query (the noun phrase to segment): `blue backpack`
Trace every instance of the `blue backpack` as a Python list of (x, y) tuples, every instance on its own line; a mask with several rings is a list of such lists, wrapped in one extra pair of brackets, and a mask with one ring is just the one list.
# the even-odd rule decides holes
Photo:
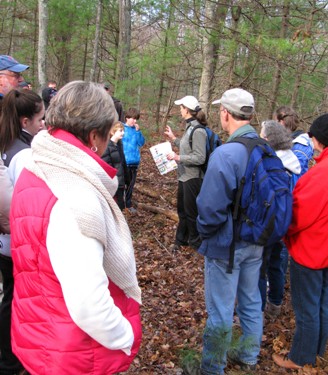
[(234, 257), (234, 244), (235, 240), (241, 240), (254, 244), (264, 246), (272, 245), (280, 240), (286, 233), (291, 221), (292, 215), (292, 195), (289, 188), (290, 184), (289, 177), (281, 161), (276, 155), (275, 151), (261, 138), (254, 138), (238, 137), (230, 141), (243, 144), (247, 149), (249, 156), (245, 173), (240, 182), (233, 205), (234, 233), (234, 237), (230, 249), (230, 255), (229, 264), (227, 272), (232, 273)]
[(193, 134), (196, 129), (201, 128), (205, 130), (207, 135), (206, 146), (206, 157), (205, 162), (201, 167), (201, 168), (205, 174), (207, 167), (210, 155), (218, 146), (222, 145), (222, 142), (219, 136), (208, 127), (200, 124), (199, 124), (195, 126), (194, 127), (190, 133), (189, 140), (189, 144), (192, 149), (192, 140)]

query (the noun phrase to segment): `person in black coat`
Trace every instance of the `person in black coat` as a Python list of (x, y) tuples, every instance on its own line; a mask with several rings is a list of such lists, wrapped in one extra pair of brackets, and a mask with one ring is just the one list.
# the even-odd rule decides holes
[(124, 135), (124, 127), (122, 123), (118, 121), (112, 127), (110, 131), (110, 135), (111, 137), (102, 158), (104, 161), (116, 169), (117, 169), (118, 187), (117, 191), (114, 197), (115, 198), (120, 209), (122, 210), (126, 208), (124, 192), (125, 192), (125, 186), (129, 184), (129, 174), (128, 172), (124, 154), (123, 149), (122, 139)]

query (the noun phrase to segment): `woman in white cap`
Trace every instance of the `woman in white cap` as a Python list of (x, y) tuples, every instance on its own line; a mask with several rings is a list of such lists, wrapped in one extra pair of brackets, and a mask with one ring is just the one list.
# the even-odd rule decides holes
[[(168, 136), (179, 149), (179, 154), (173, 152), (167, 155), (168, 160), (175, 160), (178, 164), (178, 194), (177, 207), (179, 219), (175, 240), (174, 251), (178, 251), (181, 246), (190, 246), (197, 250), (201, 243), (201, 239), (197, 230), (196, 219), (198, 214), (196, 200), (198, 194), (200, 190), (204, 175), (202, 168), (206, 160), (206, 131), (204, 128), (207, 124), (206, 116), (200, 107), (198, 100), (193, 96), (186, 96), (181, 99), (174, 102), (176, 105), (180, 105), (181, 116), (185, 120), (186, 124), (185, 131), (181, 139), (176, 137), (168, 125), (164, 134)], [(193, 129), (202, 124), (193, 132), (191, 142), (190, 141), (190, 135)]]

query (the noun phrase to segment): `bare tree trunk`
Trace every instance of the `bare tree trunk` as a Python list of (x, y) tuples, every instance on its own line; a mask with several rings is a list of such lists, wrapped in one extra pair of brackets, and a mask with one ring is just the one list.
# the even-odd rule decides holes
[(236, 55), (238, 47), (237, 45), (238, 43), (237, 35), (238, 25), (240, 19), (242, 7), (241, 5), (235, 5), (231, 7), (232, 23), (232, 27), (231, 31), (233, 36), (233, 40), (232, 43), (236, 43), (235, 44), (231, 50), (230, 57), (229, 69), (228, 78), (228, 85), (229, 87), (233, 87), (235, 86), (235, 82), (234, 77), (235, 77), (236, 59)]
[(318, 113), (323, 112), (328, 112), (328, 70), (327, 68), (326, 79), (326, 85), (323, 94), (323, 99), (320, 108), (322, 109), (318, 111), (320, 112)]
[(205, 17), (205, 34), (203, 38), (204, 47), (203, 58), (203, 65), (199, 93), (199, 101), (204, 112), (207, 116), (212, 95), (213, 87), (214, 72), (218, 57), (219, 40), (218, 36), (222, 26), (218, 26), (220, 21), (225, 19), (227, 11), (227, 7), (222, 5), (221, 1), (220, 4), (210, 0), (206, 2)]
[(17, 4), (17, 0), (14, 0), (13, 9), (12, 24), (10, 36), (8, 51), (8, 55), (11, 55), (12, 53), (13, 41), (15, 25), (16, 15)]
[(125, 80), (127, 77), (127, 69), (131, 43), (131, 0), (119, 0), (119, 38), (118, 51), (116, 71), (116, 80), (117, 82)]
[(47, 78), (46, 75), (47, 48), (46, 50), (47, 43), (47, 39), (48, 33), (47, 35), (48, 19), (48, 0), (39, 0), (38, 4), (39, 6), (39, 32), (38, 55), (38, 70), (39, 90), (40, 92), (42, 87), (46, 85)]
[[(82, 72), (82, 80), (85, 80), (86, 74), (86, 66), (87, 62), (88, 50), (89, 43), (88, 32), (85, 38), (84, 45), (83, 61)], [(90, 26), (90, 21), (88, 20), (86, 27), (88, 30)]]
[[(30, 71), (29, 73), (33, 76), (31, 77), (36, 77), (38, 69), (37, 63), (38, 59), (38, 40), (39, 42), (38, 34), (39, 30), (38, 25), (39, 24), (38, 19), (39, 14), (38, 10), (38, 6), (36, 3), (34, 11), (34, 19), (33, 24), (34, 22), (33, 35), (33, 48), (31, 48), (32, 52), (32, 63), (30, 67)], [(33, 82), (33, 86), (35, 83), (37, 82)]]
[(90, 73), (90, 81), (94, 81), (95, 79), (95, 74), (97, 65), (98, 55), (99, 44), (100, 28), (101, 24), (102, 8), (102, 0), (98, 0), (97, 11), (96, 23), (96, 27), (94, 45), (93, 54), (92, 67)]
[(160, 114), (160, 110), (163, 96), (164, 84), (167, 66), (167, 52), (169, 41), (168, 34), (171, 26), (171, 22), (173, 15), (173, 8), (170, 0), (170, 4), (169, 15), (166, 29), (164, 43), (163, 57), (163, 61), (161, 69), (161, 73), (159, 86), (159, 90), (157, 103), (156, 112), (156, 131), (159, 131)]
[[(268, 118), (272, 118), (273, 114), (274, 111), (277, 104), (277, 99), (279, 91), (281, 81), (282, 71), (282, 65), (281, 61), (277, 58), (276, 64), (276, 68), (273, 79), (273, 83), (272, 94), (270, 100), (270, 105), (268, 114)], [(285, 39), (287, 34), (288, 26), (289, 10), (290, 12), (289, 4), (289, 0), (285, 0), (283, 8), (282, 26), (280, 32), (280, 38)]]

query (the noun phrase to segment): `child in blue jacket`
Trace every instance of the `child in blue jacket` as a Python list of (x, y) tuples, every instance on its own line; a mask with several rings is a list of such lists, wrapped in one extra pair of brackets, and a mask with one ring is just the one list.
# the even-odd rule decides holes
[(124, 136), (122, 140), (123, 144), (124, 153), (128, 170), (130, 183), (126, 190), (125, 196), (126, 198), (126, 207), (131, 213), (135, 213), (136, 209), (132, 207), (132, 196), (133, 190), (136, 180), (137, 172), (140, 162), (140, 148), (145, 144), (145, 139), (141, 131), (137, 121), (140, 117), (140, 112), (135, 108), (129, 108), (125, 114)]

